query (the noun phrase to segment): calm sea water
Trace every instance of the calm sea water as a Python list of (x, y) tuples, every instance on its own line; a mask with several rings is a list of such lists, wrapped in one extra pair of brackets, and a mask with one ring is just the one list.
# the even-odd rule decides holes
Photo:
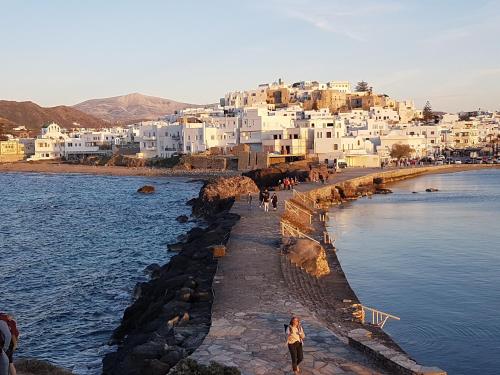
[[(193, 224), (178, 224), (175, 219), (179, 214), (190, 214), (190, 209), (184, 203), (197, 194), (201, 185), (178, 179), (73, 175), (15, 174), (0, 174), (0, 285), (0, 309), (15, 315), (22, 335), (17, 356), (44, 359), (71, 369), (78, 374), (100, 374), (102, 356), (111, 349), (106, 344), (114, 328), (118, 325), (124, 310), (131, 301), (132, 290), (136, 282), (145, 280), (144, 268), (154, 262), (163, 264), (168, 261), (167, 244)], [(149, 183), (157, 188), (154, 195), (139, 195), (136, 188)]]
[[(337, 239), (338, 255), (352, 287), (364, 304), (399, 316), (401, 321), (390, 321), (385, 329), (411, 356), (427, 365), (437, 365), (452, 374), (498, 374), (500, 367), (500, 169), (425, 176), (401, 182), (391, 187), (395, 194), (364, 199), (332, 210), (330, 226)], [(439, 188), (439, 192), (425, 193), (427, 187)]]

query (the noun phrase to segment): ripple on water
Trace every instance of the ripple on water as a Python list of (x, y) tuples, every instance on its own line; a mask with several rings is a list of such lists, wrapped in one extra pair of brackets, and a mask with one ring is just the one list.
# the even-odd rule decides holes
[[(19, 356), (42, 358), (71, 369), (77, 374), (99, 374), (103, 355), (114, 348), (105, 345), (131, 299), (131, 293), (136, 282), (145, 280), (144, 267), (151, 263), (164, 263), (169, 259), (165, 244), (173, 242), (178, 234), (188, 229), (193, 224), (179, 224), (174, 219), (181, 214), (190, 214), (190, 209), (184, 202), (197, 195), (201, 184), (187, 184), (179, 179), (74, 175), (0, 174), (0, 187), (4, 203), (0, 207), (0, 253), (9, 255), (9, 262), (2, 262), (0, 276), (3, 299), (1, 309), (11, 312), (16, 316), (21, 332)], [(137, 188), (147, 184), (156, 185), (156, 194), (144, 196), (136, 193)]]
[[(329, 229), (335, 235), (339, 258), (351, 285), (363, 303), (400, 316), (401, 322), (389, 322), (384, 328), (410, 355), (422, 363), (442, 367), (451, 375), (496, 375), (500, 366), (500, 298), (500, 246), (500, 232), (497, 227), (500, 220), (500, 169), (424, 176), (393, 185), (394, 194), (364, 199), (332, 210)], [(439, 192), (431, 193), (422, 192), (429, 187), (439, 188)]]

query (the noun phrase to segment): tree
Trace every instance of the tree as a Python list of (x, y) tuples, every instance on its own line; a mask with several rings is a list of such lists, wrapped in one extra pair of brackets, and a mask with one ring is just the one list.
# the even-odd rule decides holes
[(434, 119), (434, 113), (433, 113), (431, 105), (429, 101), (427, 101), (423, 109), (423, 117), (424, 121), (429, 122)]
[(412, 149), (408, 144), (394, 144), (391, 149), (390, 156), (397, 159), (408, 158), (410, 157), (413, 150)]
[(362, 80), (356, 84), (355, 91), (358, 92), (363, 92), (370, 91), (371, 89), (366, 81)]

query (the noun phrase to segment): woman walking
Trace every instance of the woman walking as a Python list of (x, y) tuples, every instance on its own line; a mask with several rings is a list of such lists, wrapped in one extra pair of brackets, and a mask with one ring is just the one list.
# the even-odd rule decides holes
[(299, 318), (293, 316), (287, 329), (287, 342), (292, 362), (292, 366), (294, 374), (298, 374), (300, 371), (299, 365), (303, 359), (303, 340), (305, 336), (302, 326), (301, 326)]
[(278, 210), (277, 209), (278, 198), (276, 193), (273, 193), (272, 198), (271, 196), (271, 200), (272, 206), (274, 211)]

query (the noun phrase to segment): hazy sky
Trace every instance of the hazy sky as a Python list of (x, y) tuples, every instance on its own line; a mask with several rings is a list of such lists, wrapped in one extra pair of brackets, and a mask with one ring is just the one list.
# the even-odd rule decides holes
[(246, 89), (281, 78), (288, 82), (303, 80), (327, 81), (331, 80), (368, 81), (376, 90), (400, 99), (413, 98), (419, 106), (429, 99), (434, 109), (452, 111), (477, 108), (500, 109), (500, 1), (466, 0), (323, 0), (212, 1), (208, 0), (154, 1), (0, 0), (0, 99), (31, 100), (45, 106), (64, 104), (71, 105), (87, 99), (137, 92), (193, 103), (213, 103), (230, 90)]

